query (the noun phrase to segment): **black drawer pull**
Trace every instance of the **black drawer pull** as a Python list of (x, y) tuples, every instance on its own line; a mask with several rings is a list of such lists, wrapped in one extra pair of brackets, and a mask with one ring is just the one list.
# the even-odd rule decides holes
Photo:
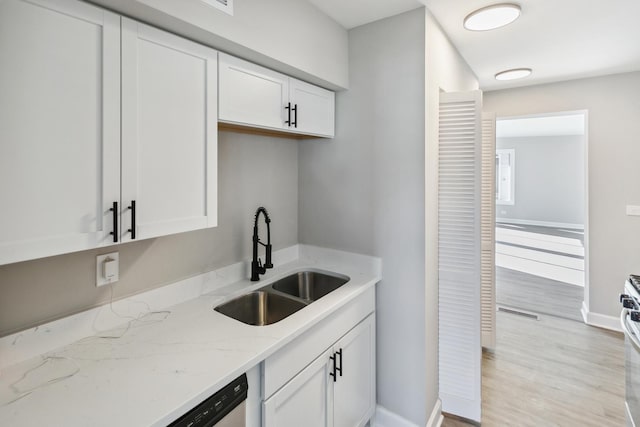
[(340, 357), (340, 359), (339, 368), (336, 368), (339, 373), (339, 376), (342, 377), (343, 373), (343, 363), (342, 348), (340, 348), (340, 350), (336, 352)]
[(294, 113), (294, 119), (292, 124), (290, 124), (296, 128), (297, 128), (297, 117), (298, 107), (296, 103), (295, 105), (292, 109), (292, 110)]
[(112, 211), (113, 231), (109, 233), (113, 236), (113, 242), (117, 243), (118, 241), (118, 202), (117, 201), (113, 202), (112, 206), (113, 207), (108, 210)]
[(286, 107), (285, 105), (285, 109), (287, 110), (287, 117), (288, 117), (285, 123), (287, 126), (291, 126), (291, 104), (289, 101)]
[(336, 360), (336, 354), (334, 353), (330, 358), (332, 361), (332, 372), (329, 373), (330, 376), (333, 377), (333, 381), (336, 382), (337, 380), (336, 369), (337, 371)]
[(136, 201), (132, 199), (131, 205), (127, 207), (129, 208), (127, 209), (131, 210), (131, 226), (132, 227), (127, 230), (131, 233), (131, 240), (136, 239)]

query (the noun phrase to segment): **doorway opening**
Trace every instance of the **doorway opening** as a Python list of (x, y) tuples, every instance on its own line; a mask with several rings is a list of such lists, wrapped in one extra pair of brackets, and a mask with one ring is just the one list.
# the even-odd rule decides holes
[(513, 310), (527, 315), (545, 314), (582, 321), (581, 308), (588, 292), (587, 269), (587, 159), (587, 111), (571, 111), (530, 116), (504, 117), (496, 119), (496, 149), (495, 164), (496, 190), (495, 269), (496, 303), (498, 309)]

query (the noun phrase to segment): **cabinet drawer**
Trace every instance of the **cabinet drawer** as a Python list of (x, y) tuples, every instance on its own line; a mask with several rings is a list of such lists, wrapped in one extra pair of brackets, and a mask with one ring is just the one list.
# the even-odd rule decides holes
[(301, 371), (322, 353), (375, 310), (375, 289), (371, 288), (329, 317), (264, 361), (263, 396), (265, 400)]

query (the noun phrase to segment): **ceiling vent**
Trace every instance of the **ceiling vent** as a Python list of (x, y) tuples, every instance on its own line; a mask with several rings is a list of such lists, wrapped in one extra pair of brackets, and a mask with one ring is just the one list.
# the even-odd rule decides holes
[(230, 15), (233, 16), (233, 1), (235, 0), (200, 0), (203, 2), (220, 10), (221, 10)]

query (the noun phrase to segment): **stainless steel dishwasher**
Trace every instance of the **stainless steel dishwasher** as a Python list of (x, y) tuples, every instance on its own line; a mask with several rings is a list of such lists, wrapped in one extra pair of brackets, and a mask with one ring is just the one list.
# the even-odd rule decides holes
[(169, 425), (169, 427), (210, 427), (215, 425), (217, 427), (246, 427), (246, 401), (248, 389), (248, 383), (246, 374), (243, 374), (184, 415)]

